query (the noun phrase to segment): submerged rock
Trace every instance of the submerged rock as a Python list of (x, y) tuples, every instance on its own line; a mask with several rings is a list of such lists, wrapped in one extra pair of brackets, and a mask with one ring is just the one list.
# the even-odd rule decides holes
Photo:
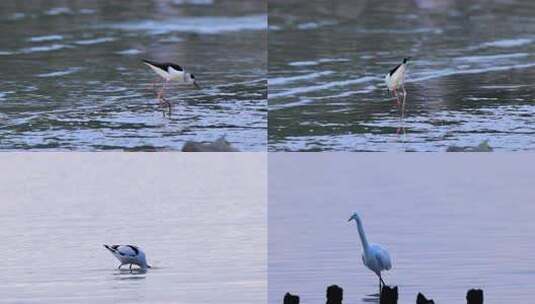
[(489, 145), (488, 140), (486, 140), (482, 142), (477, 146), (473, 147), (469, 146), (464, 147), (460, 146), (457, 146), (453, 145), (448, 147), (446, 151), (449, 152), (492, 152), (493, 148)]
[(340, 287), (336, 285), (332, 285), (327, 288), (326, 295), (327, 299), (326, 304), (342, 304), (343, 296), (343, 289)]
[(379, 303), (382, 304), (397, 304), (398, 298), (398, 288), (396, 285), (394, 288), (390, 288), (392, 287), (384, 285), (382, 288), (380, 296), (380, 300)]
[(189, 141), (185, 143), (182, 149), (182, 152), (239, 152), (239, 150), (231, 146), (231, 144), (227, 141), (226, 141), (224, 137), (221, 137), (216, 140), (217, 141), (205, 143), (201, 142)]
[(299, 304), (299, 296), (290, 294), (291, 293), (286, 293), (283, 300), (283, 304)]

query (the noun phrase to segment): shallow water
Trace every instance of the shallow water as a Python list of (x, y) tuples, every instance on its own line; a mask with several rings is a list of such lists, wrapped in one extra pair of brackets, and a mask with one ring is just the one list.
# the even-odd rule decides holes
[[(535, 150), (534, 105), (533, 85), (535, 78), (535, 3), (530, 1), (425, 1), (332, 1), (327, 4), (316, 1), (293, 1), (290, 5), (285, 1), (270, 1), (269, 12), (269, 150), (274, 151), (322, 151), (331, 150), (354, 151), (445, 151), (448, 146), (475, 146), (486, 139), (495, 150)], [(406, 113), (403, 120), (393, 98), (387, 92), (383, 76), (406, 56), (412, 56), (406, 86), (408, 92)]]
[[(173, 153), (162, 153), (147, 155), (118, 156), (114, 153), (98, 155), (63, 153), (59, 154), (43, 154), (38, 158), (20, 154), (3, 156), (0, 160), (1, 167), (12, 173), (0, 177), (1, 206), (0, 211), (0, 237), (5, 245), (2, 250), (2, 271), (0, 283), (0, 303), (244, 303), (266, 303), (266, 160), (264, 155), (243, 155), (238, 158), (211, 155), (207, 157), (190, 157)], [(146, 253), (148, 262), (153, 268), (144, 273), (117, 270), (118, 262), (101, 244), (127, 243), (139, 245)]]
[[(25, 1), (7, 0), (0, 3), (0, 67), (3, 75), (0, 84), (0, 148), (8, 150), (38, 149), (45, 150), (179, 150), (187, 140), (212, 141), (222, 136), (242, 151), (265, 151), (267, 127), (266, 56), (266, 28), (267, 22), (265, 1), (248, 1), (245, 5), (240, 1), (130, 1), (122, 3), (94, 1)], [(152, 83), (159, 78), (139, 61), (143, 58), (164, 61), (175, 61), (194, 74), (202, 86), (201, 90), (173, 85), (168, 86), (166, 97), (173, 103), (174, 109), (171, 117), (163, 117)]]
[(392, 256), (393, 266), (383, 277), (387, 284), (398, 285), (400, 289), (399, 303), (415, 303), (417, 293), (422, 292), (437, 303), (466, 303), (465, 296), (469, 288), (483, 288), (487, 304), (515, 303), (529, 303), (535, 294), (532, 282), (535, 277), (535, 263), (533, 235), (535, 228), (532, 184), (535, 174), (525, 164), (535, 160), (531, 155), (492, 154), (434, 155), (393, 155), (387, 158), (374, 154), (321, 154), (287, 155), (273, 154), (269, 156), (268, 241), (268, 303), (273, 304), (280, 303), (285, 292), (298, 293), (303, 303), (325, 303), (325, 290), (331, 283), (344, 287), (344, 303), (361, 303), (375, 300), (371, 295), (378, 292), (378, 278), (362, 264), (360, 243), (354, 222), (348, 223), (348, 219), (354, 211), (359, 211), (369, 242), (386, 246)]

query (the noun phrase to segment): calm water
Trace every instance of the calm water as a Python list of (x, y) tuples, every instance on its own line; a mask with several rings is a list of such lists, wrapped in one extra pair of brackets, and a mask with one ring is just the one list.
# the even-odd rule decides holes
[[(179, 150), (186, 140), (212, 141), (223, 135), (238, 149), (248, 151), (265, 151), (267, 127), (266, 90), (266, 33), (267, 21), (265, 1), (185, 1), (143, 0), (121, 2), (113, 1), (36, 1), (5, 0), (0, 3), (0, 68), (2, 72), (0, 83), (0, 148), (11, 150), (27, 149), (64, 150)], [(187, 87), (169, 86), (166, 96), (175, 105), (171, 118), (164, 118), (157, 104), (155, 91), (150, 84), (159, 77), (140, 62), (142, 58), (164, 61), (175, 61), (196, 75), (203, 89), (197, 90)]]
[[(495, 150), (535, 150), (534, 90), (535, 74), (535, 2), (516, 0), (493, 1), (427, 0), (405, 1), (311, 1), (297, 0), (292, 2), (272, 0), (269, 9), (269, 149), (275, 151), (283, 150), (408, 151), (445, 151), (448, 146), (474, 146), (486, 139)], [(383, 76), (406, 56), (412, 56), (406, 87), (408, 91), (407, 108), (404, 120), (400, 121), (400, 110), (388, 95)]]
[[(112, 153), (103, 156), (71, 154), (49, 155), (29, 159), (23, 155), (5, 155), (0, 160), (1, 167), (11, 172), (9, 179), (6, 175), (0, 176), (0, 238), (5, 245), (2, 250), (2, 271), (0, 285), (0, 303), (224, 303), (266, 303), (266, 161), (263, 155), (243, 155), (239, 158), (215, 156), (197, 158), (174, 154), (124, 156)], [(148, 263), (154, 267), (144, 274), (117, 270), (118, 261), (101, 245), (105, 243), (130, 243), (139, 245), (147, 255)], [(206, 174), (208, 162), (210, 174)]]
[(348, 223), (348, 219), (354, 211), (360, 212), (369, 242), (385, 245), (391, 254), (394, 268), (384, 275), (385, 282), (400, 287), (400, 303), (415, 303), (417, 293), (422, 292), (439, 303), (466, 303), (465, 296), (468, 288), (484, 288), (486, 304), (529, 303), (534, 296), (535, 262), (533, 237), (535, 230), (533, 198), (535, 194), (532, 186), (535, 175), (525, 164), (535, 161), (532, 155), (477, 154), (448, 156), (426, 155), (394, 155), (388, 158), (366, 154), (269, 155), (268, 284), (270, 304), (281, 303), (282, 296), (288, 291), (299, 294), (303, 303), (324, 303), (326, 286), (336, 283), (344, 288), (344, 303), (360, 303), (375, 299), (369, 295), (377, 293), (377, 277), (362, 265), (360, 243), (354, 222)]

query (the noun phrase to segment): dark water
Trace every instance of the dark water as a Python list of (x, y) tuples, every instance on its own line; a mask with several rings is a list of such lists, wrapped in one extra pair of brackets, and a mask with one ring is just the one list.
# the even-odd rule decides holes
[[(486, 139), (495, 150), (514, 151), (535, 149), (534, 89), (535, 73), (535, 1), (465, 1), (455, 0), (433, 1), (291, 1), (270, 0), (269, 15), (269, 149), (273, 151), (291, 150), (402, 151), (445, 151), (448, 146), (475, 146)], [(408, 92), (406, 113), (403, 121), (393, 98), (388, 96), (383, 75), (407, 56), (412, 56), (406, 87)]]
[[(223, 136), (237, 148), (246, 151), (265, 151), (267, 127), (266, 90), (266, 1), (155, 1), (35, 1), (6, 0), (0, 3), (0, 66), (2, 77), (0, 81), (0, 148), (10, 150), (34, 149), (53, 150), (178, 150), (186, 140), (211, 141)], [(202, 86), (201, 90), (173, 85), (168, 88), (166, 96), (175, 105), (171, 118), (164, 118), (157, 104), (155, 91), (150, 84), (159, 77), (139, 62), (143, 58), (176, 62), (195, 74)]]
[[(267, 250), (266, 201), (266, 154), (241, 154), (240, 158), (224, 154), (190, 157), (178, 153), (132, 154), (119, 156), (115, 153), (51, 153), (42, 153), (38, 158), (20, 154), (7, 154), (0, 159), (0, 166), (12, 174), (0, 176), (1, 207), (0, 212), (0, 237), (4, 243), (2, 255), (2, 273), (0, 283), (0, 303), (51, 303), (180, 303), (235, 304), (266, 303), (266, 254)], [(117, 270), (118, 261), (101, 245), (105, 243), (135, 244), (143, 249), (152, 268), (144, 273)]]
[(535, 278), (535, 261), (533, 235), (535, 230), (533, 198), (535, 193), (531, 185), (535, 177), (533, 171), (524, 164), (535, 161), (532, 155), (506, 154), (457, 154), (427, 155), (401, 154), (385, 158), (382, 154), (328, 153), (300, 154), (273, 154), (269, 156), (268, 241), (268, 299), (270, 304), (282, 303), (282, 297), (287, 292), (300, 294), (302, 303), (325, 303), (326, 286), (337, 284), (344, 288), (344, 303), (362, 303), (376, 300), (372, 295), (378, 292), (378, 278), (362, 264), (360, 242), (354, 222), (349, 223), (348, 218), (357, 210), (360, 214), (369, 242), (386, 246), (392, 258), (392, 269), (383, 275), (385, 281), (400, 288), (399, 303), (415, 303), (417, 293), (422, 292), (439, 303), (466, 303), (465, 296), (469, 288), (484, 288), (486, 304), (529, 303), (535, 294), (532, 283)]

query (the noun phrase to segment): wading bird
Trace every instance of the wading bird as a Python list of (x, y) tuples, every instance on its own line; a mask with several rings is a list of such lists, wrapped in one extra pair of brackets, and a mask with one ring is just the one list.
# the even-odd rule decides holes
[(385, 285), (385, 284), (381, 276), (381, 271), (386, 271), (391, 269), (391, 257), (386, 248), (376, 244), (369, 244), (363, 228), (361, 220), (358, 214), (355, 212), (349, 219), (348, 221), (355, 220), (362, 245), (362, 258), (363, 264), (377, 275), (379, 279), (379, 295), (381, 292), (381, 284)]
[(189, 85), (193, 85), (197, 88), (200, 88), (194, 75), (190, 73), (184, 71), (182, 67), (177, 64), (171, 63), (160, 63), (147, 60), (142, 60), (144, 64), (148, 66), (157, 74), (164, 79), (162, 86), (157, 95), (159, 101), (161, 106), (167, 106), (169, 109), (169, 113), (171, 110), (171, 104), (165, 99), (164, 94), (165, 89), (167, 84), (171, 81), (175, 82), (179, 84)]
[(408, 57), (403, 59), (403, 62), (399, 64), (388, 73), (385, 76), (385, 82), (388, 88), (393, 94), (396, 98), (396, 102), (400, 105), (400, 102), (398, 98), (398, 94), (397, 90), (401, 88), (403, 92), (404, 99), (403, 104), (407, 93), (404, 86), (405, 76), (406, 76), (408, 61), (412, 58)]
[(147, 268), (151, 268), (151, 266), (147, 264), (145, 254), (142, 250), (135, 246), (129, 245), (108, 245), (104, 244), (103, 246), (107, 249), (119, 260), (121, 264), (119, 265), (118, 269), (121, 269), (121, 266), (130, 264), (130, 271), (132, 271), (132, 265), (138, 265), (142, 270), (146, 270)]

